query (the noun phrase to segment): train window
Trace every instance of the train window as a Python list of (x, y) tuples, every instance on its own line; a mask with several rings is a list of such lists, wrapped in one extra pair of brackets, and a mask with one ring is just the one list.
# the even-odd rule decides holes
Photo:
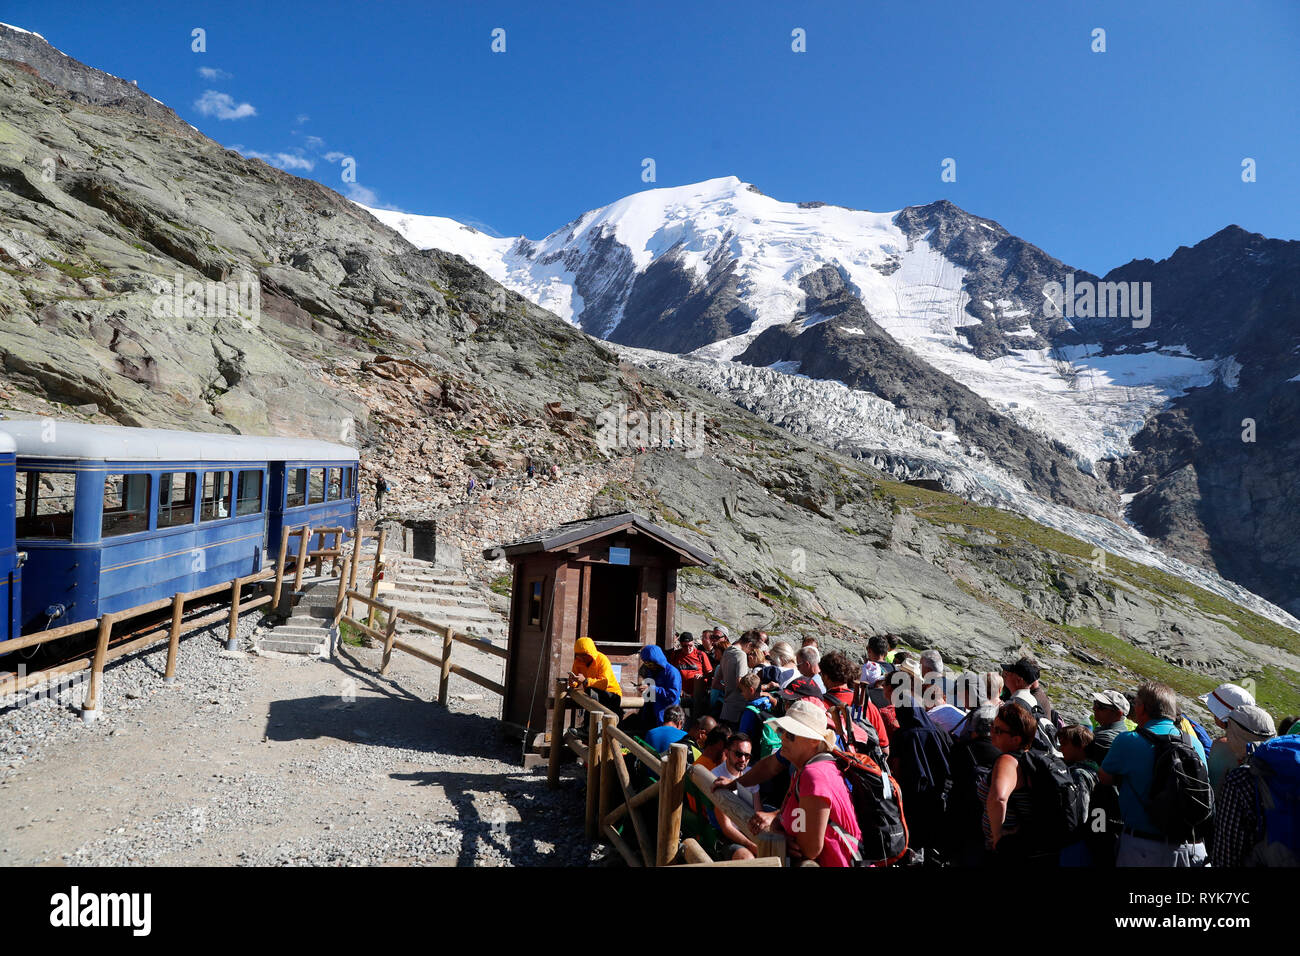
[(338, 468), (330, 468), (328, 471), (328, 500), (338, 500), (342, 495), (342, 469)]
[(102, 525), (102, 538), (135, 533), (148, 530), (151, 474), (109, 474), (104, 477)]
[(262, 492), (262, 471), (245, 470), (239, 472), (238, 484), (236, 496), (236, 515), (241, 516), (261, 513), (262, 508), (261, 504)]
[(16, 477), (16, 537), (21, 538), (35, 538), (68, 540), (72, 538), (75, 491), (75, 474), (31, 471), (18, 471)]
[(161, 528), (191, 524), (194, 519), (194, 513), (196, 481), (194, 473), (163, 473), (160, 477), (157, 527)]
[(308, 504), (317, 504), (324, 501), (324, 478), (325, 468), (311, 468), (309, 475), (309, 489)]
[(345, 475), (345, 489), (344, 496), (349, 500), (353, 499), (356, 493), (355, 482), (355, 468), (349, 467), (344, 469)]
[(300, 507), (306, 504), (307, 481), (307, 469), (299, 468), (288, 471), (287, 476), (286, 508)]
[(201, 520), (206, 521), (230, 517), (230, 498), (232, 475), (231, 471), (204, 473), (201, 509)]

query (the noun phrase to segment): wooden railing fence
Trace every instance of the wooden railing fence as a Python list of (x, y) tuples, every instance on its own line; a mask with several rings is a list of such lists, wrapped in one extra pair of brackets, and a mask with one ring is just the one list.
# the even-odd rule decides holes
[[(174, 683), (181, 635), (224, 619), (229, 623), (224, 647), (231, 650), (238, 648), (237, 627), (240, 614), (269, 604), (275, 609), (279, 609), (286, 568), (287, 547), (290, 536), (300, 536), (300, 546), (293, 570), (295, 591), (300, 590), (303, 571), (311, 560), (330, 555), (330, 549), (310, 552), (305, 546), (312, 532), (308, 526), (284, 531), (275, 567), (204, 588), (177, 593), (172, 596), (91, 619), (40, 631), (4, 642), (3, 651), (10, 652), (36, 646), (94, 630), (98, 632), (94, 648), (75, 658), (31, 673), (0, 677), (0, 698), (9, 699), (32, 688), (89, 668), (90, 673), (82, 706), (83, 719), (94, 720), (100, 713), (104, 669), (109, 662), (145, 648), (166, 638), (168, 642), (168, 653), (164, 676), (165, 683)], [(116, 645), (110, 643), (115, 625), (154, 614), (168, 607), (172, 610), (170, 624), (151, 627), (144, 633)], [(229, 590), (229, 607), (217, 609), (196, 618), (185, 619), (186, 606), (205, 599), (209, 601)], [(274, 577), (274, 593), (247, 598), (245, 588)]]
[[(785, 855), (785, 838), (779, 834), (755, 834), (748, 823), (754, 811), (732, 792), (712, 789), (714, 775), (702, 767), (690, 767), (691, 780), (718, 812), (723, 813), (760, 847), (756, 860), (713, 862), (694, 839), (680, 839), (689, 755), (686, 744), (673, 744), (666, 756), (657, 755), (618, 727), (619, 716), (579, 689), (572, 689), (564, 679), (556, 681), (549, 750), (548, 787), (558, 788), (563, 751), (567, 748), (586, 765), (585, 829), (588, 840), (605, 839), (630, 867), (667, 866), (671, 864), (781, 866)], [(571, 706), (587, 713), (586, 735), (565, 732), (565, 720)], [(627, 762), (629, 757), (655, 778), (651, 784), (635, 792)], [(625, 819), (630, 823), (636, 842), (635, 848), (616, 827)], [(644, 819), (643, 808), (657, 800), (654, 826)]]
[[(356, 542), (341, 574), (335, 604), (334, 626), (339, 627), (343, 625), (383, 642), (384, 650), (379, 673), (386, 674), (394, 649), (407, 653), (440, 669), (438, 701), (444, 706), (448, 703), (450, 675), (454, 673), (494, 693), (504, 696), (505, 688), (502, 684), (452, 661), (454, 643), (460, 643), (504, 660), (508, 655), (506, 649), (494, 644), (489, 640), (460, 632), (410, 611), (402, 610), (377, 598), (384, 569), (382, 558), (387, 529), (381, 528), (373, 568), (369, 595), (356, 588), (360, 549)], [(397, 626), (401, 620), (441, 637), (441, 656), (397, 637)], [(364, 622), (353, 615), (354, 602), (361, 602), (367, 609)], [(376, 614), (383, 614), (384, 622), (382, 628), (376, 622)]]

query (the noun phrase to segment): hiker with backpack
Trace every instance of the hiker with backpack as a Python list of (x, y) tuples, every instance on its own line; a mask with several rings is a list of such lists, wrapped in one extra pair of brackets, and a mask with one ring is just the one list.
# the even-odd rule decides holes
[(920, 682), (919, 669), (913, 661), (906, 661), (902, 667), (889, 675), (887, 681), (891, 686), (890, 697), (898, 724), (898, 731), (890, 730), (890, 769), (900, 785), (912, 837), (911, 848), (924, 865), (938, 865), (943, 841), (943, 823), (951, 780), (948, 756), (953, 738), (931, 722), (917, 695)]
[(1212, 865), (1216, 867), (1247, 866), (1300, 867), (1300, 737), (1293, 734), (1272, 736), (1273, 721), (1267, 713), (1254, 705), (1240, 705), (1228, 717), (1228, 733), (1234, 749), (1245, 750), (1242, 765), (1228, 772), (1223, 782), (1222, 799), (1218, 807), (1212, 854)]
[(1036, 719), (1036, 736), (1032, 746), (1035, 750), (1052, 753), (1059, 757), (1060, 753), (1057, 747), (1057, 727), (1053, 721), (1049, 702), (1039, 686), (1040, 666), (1035, 657), (1023, 656), (1015, 661), (1002, 665), (1002, 674), (1009, 701), (1021, 701)]
[(1093, 829), (1088, 825), (1091, 819), (1093, 795), (1098, 783), (1099, 766), (1092, 758), (1090, 749), (1095, 736), (1090, 729), (1078, 724), (1070, 724), (1060, 730), (1059, 741), (1063, 759), (1070, 775), (1079, 789), (1082, 802), (1083, 824), (1061, 851), (1060, 867), (1089, 867), (1093, 865)]
[(1213, 814), (1213, 801), (1204, 749), (1194, 735), (1178, 732), (1174, 722), (1179, 710), (1174, 690), (1159, 682), (1145, 682), (1138, 688), (1130, 714), (1139, 729), (1118, 735), (1101, 766), (1099, 782), (1119, 787), (1119, 802), (1124, 824), (1119, 841), (1116, 866), (1200, 867), (1206, 864), (1208, 856), (1204, 840)]
[(1034, 749), (1038, 720), (1020, 700), (1012, 700), (1000, 707), (992, 729), (992, 741), (1002, 753), (995, 762), (987, 784), (984, 825), (989, 848), (998, 866), (1055, 867), (1058, 863), (1060, 850), (1086, 819), (1077, 788), (1061, 760), (1053, 754)]
[(791, 704), (783, 717), (771, 719), (781, 738), (781, 755), (794, 767), (794, 775), (780, 813), (757, 812), (752, 824), (756, 830), (781, 830), (787, 837), (787, 851), (792, 858), (812, 860), (822, 867), (844, 867), (852, 865), (862, 837), (849, 792), (832, 750), (833, 732), (828, 729), (826, 709), (814, 700), (800, 700)]
[(390, 489), (389, 483), (384, 475), (380, 474), (375, 478), (375, 506), (377, 512), (381, 512), (384, 496)]
[[(879, 755), (882, 759), (888, 757), (889, 739), (887, 729), (878, 709), (868, 698), (861, 714), (853, 713), (851, 709), (856, 698), (852, 685), (856, 669), (846, 654), (833, 650), (820, 661), (821, 675), (827, 687), (824, 702), (833, 707), (838, 706), (851, 710), (840, 719), (847, 717), (850, 727), (845, 729), (859, 743), (866, 745), (868, 749), (879, 748)], [(845, 740), (845, 750), (850, 745)]]
[(766, 720), (772, 715), (773, 699), (762, 692), (760, 675), (755, 671), (751, 671), (740, 679), (739, 683), (745, 700), (745, 706), (739, 722), (739, 733), (746, 735), (755, 745), (757, 752), (755, 759), (760, 759), (779, 749), (779, 741), (773, 732), (766, 728)]
[(945, 819), (947, 860), (957, 867), (981, 867), (989, 864), (982, 824), (985, 812), (985, 800), (979, 793), (980, 782), (986, 781), (994, 763), (1001, 753), (991, 740), (992, 728), (998, 712), (997, 705), (990, 703), (970, 711), (962, 725), (956, 728), (958, 739), (949, 751), (949, 764), (952, 783)]

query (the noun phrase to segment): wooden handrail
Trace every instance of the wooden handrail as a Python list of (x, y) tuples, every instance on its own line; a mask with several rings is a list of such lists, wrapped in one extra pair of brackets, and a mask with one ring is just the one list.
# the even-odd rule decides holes
[(25, 636), (12, 639), (3, 643), (2, 647), (5, 652), (13, 651), (40, 644), (53, 640), (95, 629), (98, 625), (98, 618), (93, 618), (88, 620), (60, 626), (52, 629), (33, 633)]
[(372, 608), (384, 611), (394, 617), (398, 613), (394, 607), (369, 596), (362, 592), (358, 591), (347, 591), (346, 596), (363, 603)]
[(616, 741), (632, 755), (651, 770), (657, 773), (663, 773), (664, 759), (648, 750), (629, 735), (616, 726), (611, 730), (611, 739)]
[(446, 626), (435, 622), (409, 611), (399, 610), (397, 614), (399, 618), (422, 628), (432, 631), (445, 638), (450, 630), (452, 640), (471, 646), (481, 651), (504, 659), (508, 659), (508, 650), (494, 644), (487, 638), (476, 637), (456, 631)]

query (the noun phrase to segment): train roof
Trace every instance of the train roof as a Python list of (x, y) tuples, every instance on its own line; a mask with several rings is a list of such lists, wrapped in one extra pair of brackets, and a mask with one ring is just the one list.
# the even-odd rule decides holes
[(247, 436), (230, 433), (210, 433), (117, 426), (40, 419), (36, 420), (0, 420), (0, 451), (7, 438), (20, 456), (62, 459), (104, 461), (220, 461), (243, 462), (299, 461), (358, 461), (358, 449), (340, 444), (302, 438)]

